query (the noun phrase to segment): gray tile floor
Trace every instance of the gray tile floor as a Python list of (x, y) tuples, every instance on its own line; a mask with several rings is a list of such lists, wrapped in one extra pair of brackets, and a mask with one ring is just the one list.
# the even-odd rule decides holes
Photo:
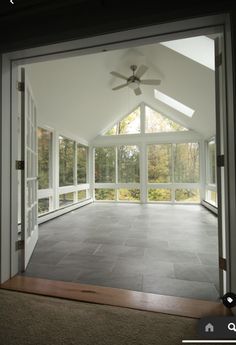
[(37, 277), (134, 290), (167, 295), (209, 300), (216, 300), (218, 296), (218, 276), (217, 259), (218, 255), (217, 238), (217, 218), (203, 207), (198, 205), (159, 205), (149, 204), (145, 205), (125, 204), (91, 204), (48, 222), (39, 227), (39, 240), (25, 275)]

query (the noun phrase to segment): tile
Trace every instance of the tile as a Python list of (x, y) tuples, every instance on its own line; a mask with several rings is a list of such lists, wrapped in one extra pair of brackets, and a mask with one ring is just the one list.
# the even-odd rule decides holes
[(136, 247), (120, 246), (108, 245), (104, 244), (106, 245), (102, 245), (100, 249), (96, 252), (96, 256), (102, 255), (110, 256), (108, 257), (114, 256), (133, 257), (144, 257), (144, 248)]
[(185, 251), (180, 251), (164, 249), (146, 248), (145, 251), (145, 258), (148, 259), (155, 259), (158, 261), (176, 262), (181, 263), (183, 263), (200, 264), (198, 256), (194, 253), (189, 252)]
[(217, 254), (218, 253), (213, 254), (201, 253), (197, 253), (198, 256), (201, 263), (205, 265), (209, 265), (218, 266), (218, 262), (219, 260)]
[(127, 239), (126, 243), (125, 241), (125, 246), (134, 247), (148, 248), (152, 248), (153, 247), (157, 249), (162, 248), (168, 248), (168, 243), (167, 241), (157, 240), (153, 240), (137, 239), (133, 238), (131, 239)]

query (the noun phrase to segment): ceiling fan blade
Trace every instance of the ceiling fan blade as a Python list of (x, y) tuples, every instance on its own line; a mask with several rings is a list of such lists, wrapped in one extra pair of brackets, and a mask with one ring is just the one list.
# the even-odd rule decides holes
[(162, 80), (154, 79), (150, 79), (146, 80), (141, 80), (140, 83), (144, 85), (160, 85), (161, 81)]
[(140, 79), (141, 78), (144, 73), (145, 75), (145, 73), (148, 69), (148, 67), (144, 65), (141, 65), (138, 69), (136, 73), (135, 74), (136, 77)]
[(135, 95), (141, 95), (142, 93), (140, 88), (139, 87), (135, 89), (134, 90)]
[(112, 75), (125, 80), (128, 80), (128, 78), (117, 72), (113, 71), (109, 73), (112, 74)]
[(128, 83), (127, 83), (120, 85), (116, 87), (112, 88), (112, 90), (118, 90), (128, 85)]

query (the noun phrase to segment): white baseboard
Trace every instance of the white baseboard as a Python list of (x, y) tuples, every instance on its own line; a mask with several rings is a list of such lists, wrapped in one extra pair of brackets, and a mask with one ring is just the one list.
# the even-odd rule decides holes
[(93, 199), (90, 198), (90, 199), (85, 200), (67, 207), (62, 208), (38, 217), (38, 224), (41, 224), (48, 221), (53, 219), (57, 217), (67, 213), (84, 206), (89, 204), (93, 202)]
[(208, 209), (215, 214), (218, 215), (218, 208), (212, 205), (204, 200), (202, 200), (201, 203), (204, 207)]

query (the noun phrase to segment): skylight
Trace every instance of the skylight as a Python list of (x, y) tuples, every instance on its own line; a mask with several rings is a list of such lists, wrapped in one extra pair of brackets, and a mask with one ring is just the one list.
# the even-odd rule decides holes
[(197, 36), (199, 37), (194, 37), (176, 40), (160, 43), (163, 45), (189, 58), (215, 71), (214, 44), (214, 40), (209, 38), (205, 36)]
[(171, 107), (189, 117), (192, 117), (195, 111), (189, 107), (178, 101), (157, 90), (155, 88), (154, 93), (155, 98)]

